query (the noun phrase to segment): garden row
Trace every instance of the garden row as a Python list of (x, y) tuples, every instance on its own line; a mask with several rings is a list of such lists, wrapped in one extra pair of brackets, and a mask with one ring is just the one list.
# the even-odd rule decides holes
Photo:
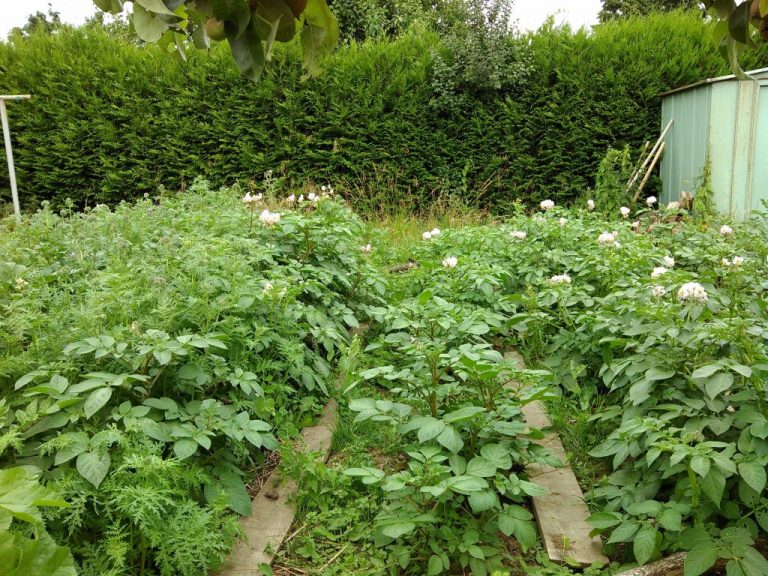
[[(594, 528), (605, 536), (607, 550), (614, 561), (646, 563), (675, 550), (689, 550), (685, 575), (703, 574), (720, 559), (730, 574), (757, 576), (768, 573), (768, 563), (753, 545), (768, 529), (765, 468), (768, 463), (768, 431), (763, 384), (768, 366), (764, 343), (767, 332), (765, 305), (768, 229), (762, 219), (740, 228), (687, 221), (651, 207), (606, 220), (585, 208), (565, 211), (546, 201), (532, 217), (522, 212), (499, 225), (427, 232), (411, 253), (420, 266), (394, 281), (388, 305), (369, 308), (373, 323), (357, 380), (348, 384), (348, 421), (340, 426), (335, 466), (293, 468), (304, 484), (303, 537), (296, 538), (282, 557), (283, 566), (308, 569), (345, 547), (334, 573), (397, 566), (408, 574), (439, 574), (464, 569), (476, 574), (523, 566), (501, 534), (513, 536), (523, 551), (537, 543), (525, 501), (542, 490), (522, 473), (524, 464), (550, 460), (532, 441), (540, 434), (524, 424), (519, 407), (533, 399), (562, 394), (576, 407), (569, 420), (586, 419), (592, 434), (580, 439), (594, 459), (606, 459), (610, 471), (594, 485), (587, 484)], [(514, 344), (542, 371), (519, 371), (504, 362), (498, 351)], [(510, 378), (529, 383), (524, 394), (501, 389)], [(534, 573), (567, 573), (562, 567)]]
[[(703, 574), (720, 556), (733, 576), (768, 574), (768, 563), (752, 545), (768, 527), (765, 493), (768, 433), (763, 385), (768, 367), (765, 349), (768, 228), (762, 219), (736, 228), (684, 218), (650, 206), (603, 216), (585, 206), (568, 211), (547, 200), (529, 213), (522, 208), (495, 225), (429, 231), (405, 251), (419, 264), (386, 278), (379, 272), (395, 254), (391, 243), (323, 189), (280, 200), (226, 189), (215, 193), (198, 181), (189, 194), (80, 213), (41, 211), (19, 228), (7, 221), (0, 256), (0, 374), (5, 399), (0, 407), (0, 559), (18, 574), (74, 574), (75, 560), (81, 574), (202, 574), (221, 563), (238, 535), (236, 515), (249, 513), (248, 481), (259, 472), (268, 452), (281, 447), (283, 473), (300, 481), (300, 523), (290, 537), (282, 562), (329, 573), (450, 573), (462, 569), (479, 575), (510, 568), (538, 543), (527, 500), (543, 490), (523, 472), (528, 463), (556, 464), (521, 417), (523, 404), (567, 398), (594, 432), (578, 448), (606, 461), (611, 469), (589, 492), (593, 526), (604, 534), (613, 560), (645, 562), (675, 550), (692, 550), (685, 575)], [(330, 395), (342, 400), (330, 465), (296, 451), (291, 442)], [(538, 370), (520, 370), (500, 353), (516, 346)], [(347, 332), (364, 320), (369, 326), (364, 342)]]
[(45, 207), (19, 227), (3, 228), (0, 251), (0, 386), (0, 565), (19, 576), (74, 575), (73, 558), (44, 534), (39, 506), (54, 506), (45, 511), (45, 525), (55, 541), (70, 548), (81, 574), (202, 574), (221, 563), (238, 535), (237, 514), (250, 514), (250, 496), (246, 488), (263, 464), (266, 455), (313, 420), (333, 386), (335, 358), (347, 343), (347, 329), (356, 327), (361, 305), (381, 302), (385, 286), (358, 247), (362, 224), (343, 204), (319, 193), (296, 210), (264, 211), (260, 201), (227, 189), (214, 193), (199, 181), (189, 194), (170, 200), (144, 199), (133, 206), (99, 207), (85, 213), (54, 213)]

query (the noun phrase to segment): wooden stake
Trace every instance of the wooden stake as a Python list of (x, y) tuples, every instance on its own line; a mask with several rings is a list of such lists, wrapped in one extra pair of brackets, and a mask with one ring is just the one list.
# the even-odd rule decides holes
[(17, 223), (21, 223), (21, 216), (13, 156), (11, 145), (10, 132), (6, 106), (6, 101), (17, 101), (29, 99), (31, 95), (0, 95), (0, 120), (1, 120), (7, 159), (13, 206)]
[(628, 188), (638, 170), (639, 170), (642, 163), (645, 159), (645, 155), (647, 151), (651, 141), (646, 141), (640, 154), (638, 158), (637, 164), (634, 168), (627, 182)]
[(633, 198), (633, 202), (637, 202), (640, 194), (644, 186), (647, 182), (656, 164), (662, 155), (666, 145), (666, 142), (663, 142), (659, 148), (644, 177), (641, 183), (638, 187)]
[(651, 157), (653, 157), (673, 123), (675, 119), (671, 119), (658, 139), (651, 150), (651, 151), (642, 164), (639, 171), (633, 177), (628, 184), (627, 189), (628, 193), (630, 189), (642, 172)]
[(684, 563), (687, 553), (681, 552), (653, 563), (625, 571), (616, 576), (682, 576), (684, 572)]

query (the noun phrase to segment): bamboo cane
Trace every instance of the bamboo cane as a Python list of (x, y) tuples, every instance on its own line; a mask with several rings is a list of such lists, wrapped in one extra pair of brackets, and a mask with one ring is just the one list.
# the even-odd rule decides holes
[(636, 165), (633, 170), (627, 182), (627, 186), (629, 186), (636, 173), (640, 168), (641, 163), (645, 160), (645, 155), (647, 151), (651, 141), (646, 141), (640, 154), (637, 161)]
[(627, 187), (627, 193), (630, 189), (640, 175), (647, 164), (650, 158), (653, 157), (673, 123), (675, 119), (671, 119), (658, 139), (651, 150), (651, 151), (641, 166), (640, 169), (630, 181)]
[(633, 202), (637, 202), (640, 194), (644, 186), (647, 182), (656, 164), (662, 155), (666, 145), (666, 142), (663, 142), (659, 148), (656, 155), (648, 168), (642, 181), (638, 187), (633, 198)]

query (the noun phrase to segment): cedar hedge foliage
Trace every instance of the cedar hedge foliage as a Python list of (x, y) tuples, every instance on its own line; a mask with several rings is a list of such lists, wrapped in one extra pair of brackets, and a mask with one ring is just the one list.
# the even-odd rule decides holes
[[(32, 101), (10, 106), (18, 175), (24, 203), (34, 205), (45, 199), (60, 205), (67, 197), (79, 204), (110, 203), (156, 191), (160, 185), (175, 191), (201, 174), (217, 185), (260, 179), (263, 172), (272, 168), (285, 185), (332, 182), (355, 197), (360, 208), (397, 203), (420, 206), (446, 191), (460, 195), (469, 203), (502, 208), (513, 199), (549, 197), (566, 202), (593, 185), (596, 169), (608, 146), (639, 146), (659, 133), (661, 91), (729, 71), (711, 39), (710, 29), (696, 13), (672, 13), (605, 23), (590, 33), (546, 26), (536, 33), (516, 39), (529, 63), (523, 86), (503, 93), (465, 89), (458, 111), (444, 112), (434, 106), (433, 54), (444, 48), (437, 34), (413, 29), (396, 39), (346, 44), (328, 61), (325, 75), (302, 83), (297, 46), (277, 50), (262, 82), (256, 86), (240, 77), (223, 46), (207, 54), (193, 54), (187, 63), (178, 62), (154, 46), (137, 46), (92, 25), (0, 44), (0, 92), (35, 94)], [(765, 51), (753, 53), (744, 65), (755, 67), (766, 62)], [(9, 197), (6, 173), (1, 170), (0, 199)]]

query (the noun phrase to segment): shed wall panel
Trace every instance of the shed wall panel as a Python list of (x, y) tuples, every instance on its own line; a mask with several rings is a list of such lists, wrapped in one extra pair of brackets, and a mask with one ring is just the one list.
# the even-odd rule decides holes
[(738, 86), (735, 82), (722, 82), (711, 85), (712, 95), (712, 101), (710, 121), (710, 142), (712, 173), (712, 182), (715, 205), (718, 210), (728, 215), (731, 211), (731, 192), (735, 131), (736, 127)]
[(737, 114), (734, 121), (735, 129), (733, 145), (733, 165), (731, 171), (730, 204), (730, 212), (733, 217), (742, 220), (748, 218), (751, 212), (753, 167), (755, 159), (755, 149), (756, 127), (759, 86), (756, 82), (747, 80), (734, 82), (737, 86)]
[(768, 84), (763, 84), (760, 89), (757, 114), (754, 156), (752, 190), (752, 199), (751, 208), (754, 210), (763, 210), (762, 201), (768, 201)]
[(709, 130), (708, 121), (711, 102), (711, 91), (707, 85), (687, 91), (673, 94), (666, 97), (662, 109), (662, 131), (671, 118), (675, 120), (667, 135), (665, 153), (661, 167), (661, 175), (664, 184), (662, 198), (665, 203), (678, 200), (682, 191), (690, 191), (695, 188), (697, 179), (706, 160)]

